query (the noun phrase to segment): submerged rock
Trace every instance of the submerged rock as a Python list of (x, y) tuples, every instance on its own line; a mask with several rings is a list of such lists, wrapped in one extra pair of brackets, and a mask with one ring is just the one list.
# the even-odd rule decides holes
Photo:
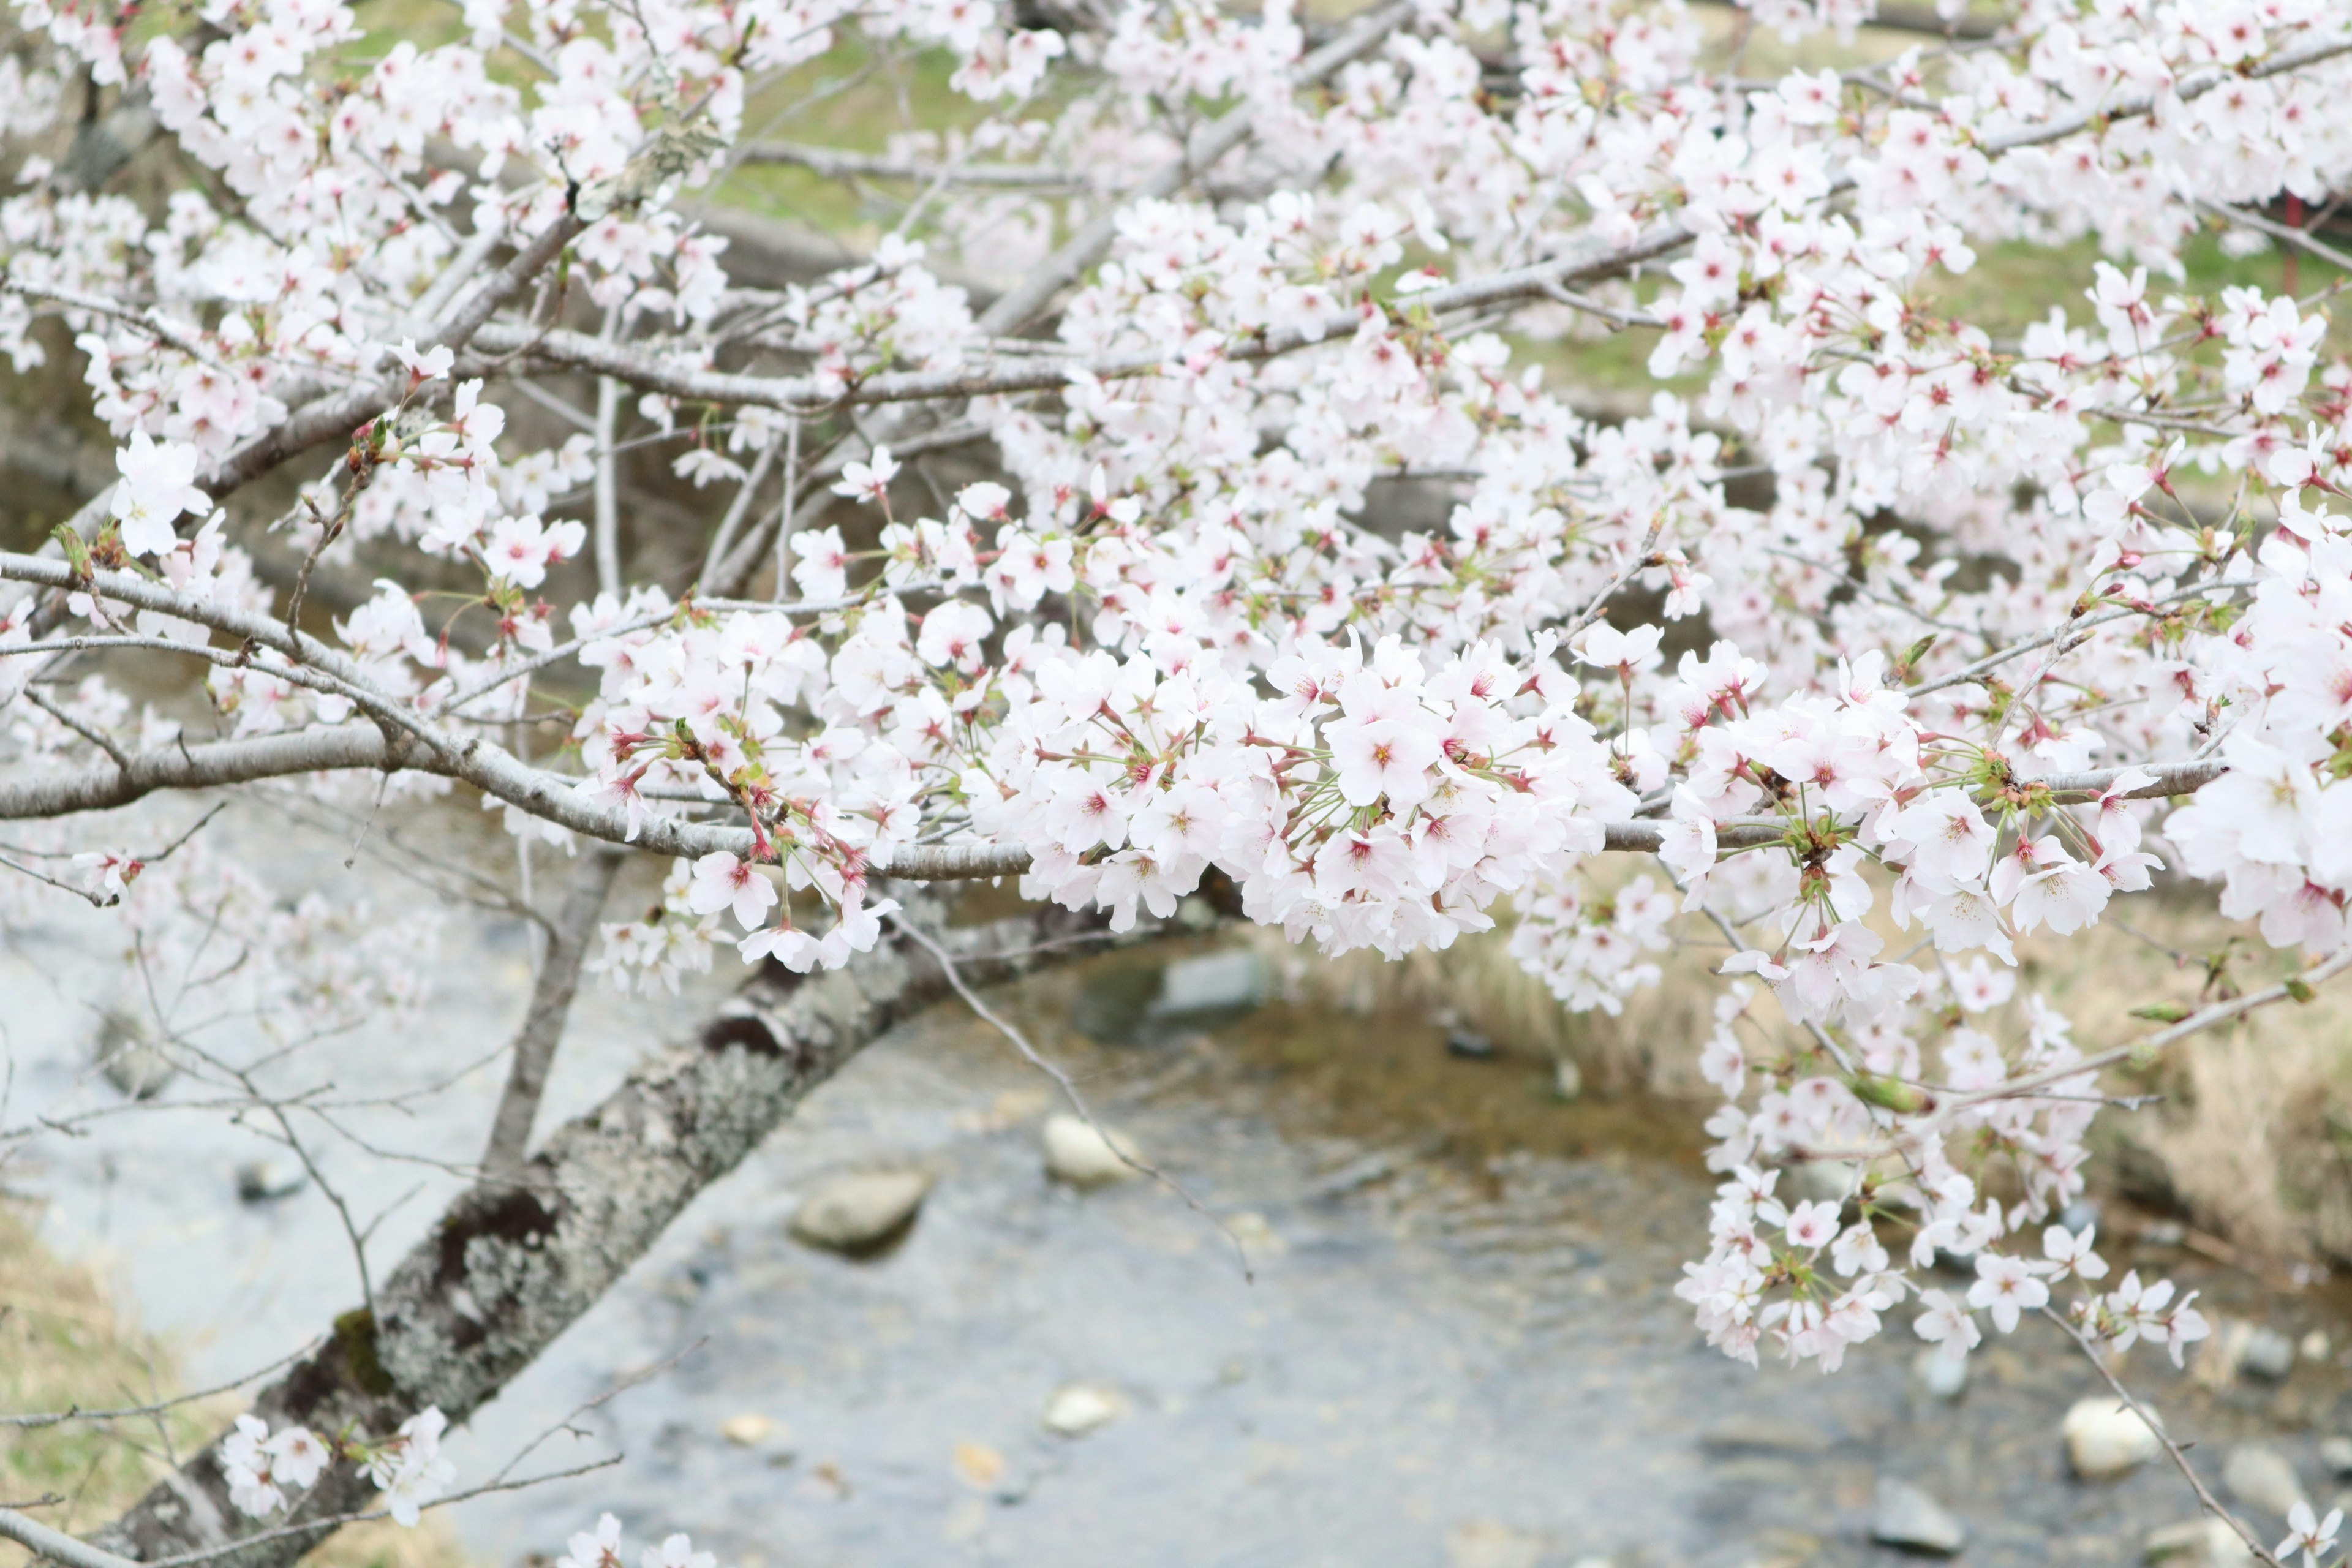
[(2069, 1407), (2060, 1428), (2074, 1474), (2086, 1480), (2104, 1480), (2120, 1477), (2158, 1455), (2163, 1449), (2158, 1435), (2114, 1394), (2088, 1396)]
[(2352, 1476), (2352, 1436), (2333, 1436), (2321, 1440), (2318, 1450), (2321, 1460), (2336, 1477)]
[(1460, 1058), (1473, 1060), (1493, 1060), (1500, 1054), (1491, 1038), (1475, 1031), (1457, 1026), (1449, 1030), (1445, 1043), (1447, 1053)]
[(1122, 1152), (1130, 1159), (1139, 1158), (1132, 1142), (1115, 1132), (1108, 1137), (1084, 1121), (1066, 1113), (1048, 1117), (1043, 1126), (1041, 1139), (1047, 1173), (1055, 1179), (1081, 1189), (1125, 1180), (1138, 1173), (1121, 1156)]
[(2292, 1464), (2280, 1452), (2264, 1445), (2249, 1443), (2237, 1445), (2230, 1451), (2223, 1468), (2223, 1482), (2233, 1499), (2260, 1514), (2264, 1526), (2284, 1519), (2296, 1503), (2309, 1500)]
[(94, 1059), (110, 1083), (127, 1097), (143, 1100), (161, 1093), (176, 1076), (178, 1069), (154, 1033), (137, 1015), (110, 1009), (102, 1016), (93, 1049)]
[(1173, 1019), (1245, 1011), (1256, 1007), (1264, 999), (1267, 989), (1265, 967), (1255, 953), (1243, 949), (1182, 958), (1169, 963), (1161, 973), (1158, 995), (1147, 1005), (1146, 1016), (1154, 1019)]
[(1042, 1420), (1047, 1430), (1067, 1438), (1084, 1436), (1118, 1417), (1125, 1405), (1115, 1391), (1097, 1384), (1080, 1383), (1066, 1385), (1055, 1391), (1047, 1403)]
[(857, 1257), (877, 1251), (901, 1236), (913, 1222), (931, 1185), (931, 1176), (919, 1171), (898, 1170), (850, 1173), (828, 1181), (808, 1195), (795, 1212), (790, 1225), (791, 1235), (805, 1244)]
[(2297, 1356), (2296, 1345), (2284, 1333), (2266, 1326), (2251, 1327), (2245, 1336), (2237, 1358), (2239, 1369), (2250, 1375), (2272, 1381), (2283, 1380), (2293, 1371)]
[(290, 1196), (308, 1184), (308, 1173), (299, 1163), (289, 1158), (267, 1157), (237, 1165), (235, 1174), (239, 1199), (248, 1204), (257, 1204)]
[(1827, 1453), (1834, 1445), (1834, 1437), (1823, 1428), (1766, 1415), (1740, 1415), (1725, 1418), (1706, 1429), (1699, 1438), (1704, 1447), (1716, 1451), (1752, 1451), (1811, 1454)]
[(1878, 1479), (1874, 1492), (1869, 1531), (1872, 1540), (1912, 1551), (1944, 1556), (1957, 1555), (1966, 1542), (1966, 1531), (1959, 1520), (1916, 1486), (1884, 1475)]
[(1951, 1355), (1936, 1349), (1919, 1352), (1914, 1362), (1914, 1377), (1920, 1389), (1933, 1398), (1947, 1402), (1957, 1401), (1966, 1390), (1969, 1377), (1969, 1359), (1964, 1355)]
[(1545, 1555), (1545, 1542), (1541, 1537), (1500, 1523), (1483, 1521), (1459, 1526), (1446, 1537), (1446, 1568), (1536, 1568)]
[(2241, 1568), (2255, 1560), (2238, 1534), (2221, 1520), (2207, 1516), (2153, 1531), (2143, 1543), (2143, 1562), (2166, 1568)]

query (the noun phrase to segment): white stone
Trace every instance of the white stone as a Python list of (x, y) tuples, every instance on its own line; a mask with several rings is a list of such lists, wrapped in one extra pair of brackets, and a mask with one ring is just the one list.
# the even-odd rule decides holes
[(2292, 1464), (2276, 1450), (2259, 1444), (2241, 1444), (2231, 1449), (2223, 1468), (2223, 1482), (2233, 1498), (2261, 1516), (2260, 1523), (2282, 1522), (2296, 1503), (2309, 1500)]
[(1573, 1058), (1563, 1056), (1555, 1059), (1554, 1094), (1557, 1098), (1564, 1101), (1573, 1101), (1580, 1097), (1584, 1086), (1580, 1068)]
[(876, 1248), (900, 1232), (914, 1217), (931, 1186), (931, 1178), (923, 1172), (901, 1170), (850, 1173), (832, 1179), (809, 1194), (794, 1213), (790, 1227), (793, 1235), (806, 1244), (854, 1255)]
[(1081, 1436), (1116, 1419), (1123, 1411), (1123, 1402), (1115, 1391), (1092, 1384), (1072, 1384), (1056, 1390), (1048, 1402), (1042, 1420), (1046, 1429), (1065, 1437)]
[(2158, 1456), (2163, 1449), (2158, 1435), (2113, 1394), (2093, 1396), (2077, 1402), (2066, 1412), (2061, 1429), (2073, 1469), (2084, 1479), (2107, 1479), (2118, 1477)]
[(1947, 1556), (1958, 1553), (1966, 1542), (1966, 1529), (1956, 1517), (1917, 1487), (1894, 1478), (1881, 1476), (1875, 1482), (1869, 1531), (1873, 1541), (1914, 1551)]
[(1073, 1115), (1056, 1114), (1045, 1121), (1041, 1136), (1046, 1170), (1054, 1179), (1082, 1188), (1124, 1180), (1139, 1173), (1119, 1156), (1122, 1152), (1130, 1159), (1139, 1158), (1131, 1141), (1114, 1133), (1111, 1138)]
[(1446, 1545), (1446, 1568), (1535, 1568), (1544, 1556), (1545, 1543), (1541, 1537), (1500, 1523), (1482, 1521), (1459, 1526), (1448, 1535)]
[(790, 1430), (769, 1415), (758, 1413), (744, 1413), (730, 1417), (720, 1424), (719, 1433), (730, 1443), (739, 1447), (777, 1449), (789, 1448), (791, 1441)]
[(2331, 1436), (2321, 1440), (2318, 1450), (2322, 1461), (2332, 1473), (2339, 1477), (2352, 1475), (2352, 1437), (2341, 1436)]
[(2208, 1516), (2153, 1531), (2144, 1541), (2143, 1562), (2156, 1568), (2243, 1568), (2255, 1561), (2242, 1539), (2224, 1521)]
[(1949, 1355), (1935, 1348), (1919, 1352), (1914, 1362), (1914, 1376), (1923, 1391), (1934, 1398), (1944, 1401), (1957, 1401), (1966, 1390), (1969, 1375), (1969, 1361), (1965, 1355)]

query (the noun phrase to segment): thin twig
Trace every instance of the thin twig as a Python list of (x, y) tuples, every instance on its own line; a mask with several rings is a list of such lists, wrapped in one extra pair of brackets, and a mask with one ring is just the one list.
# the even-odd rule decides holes
[(898, 912), (888, 917), (893, 924), (933, 957), (956, 992), (975, 1015), (1004, 1037), (1029, 1064), (1055, 1081), (1079, 1119), (1096, 1133), (1121, 1163), (1167, 1187), (1220, 1230), (1234, 1248), (1245, 1280), (1255, 1282), (1244, 1245), (1232, 1228), (1192, 1194), (1183, 1185), (1153, 1165), (1136, 1158), (1097, 1121), (1074, 1081), (1064, 1069), (1039, 1052), (1016, 1026), (988, 1005), (964, 979), (956, 963), (944, 946)]

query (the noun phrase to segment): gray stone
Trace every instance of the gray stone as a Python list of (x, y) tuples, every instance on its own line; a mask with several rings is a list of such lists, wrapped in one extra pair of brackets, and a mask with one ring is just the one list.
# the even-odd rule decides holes
[(2322, 1439), (2318, 1450), (2321, 1460), (2334, 1475), (2340, 1477), (2352, 1475), (2352, 1436), (2334, 1436)]
[(1957, 1518), (1916, 1486), (1883, 1475), (1875, 1482), (1868, 1531), (1873, 1541), (1916, 1552), (1943, 1556), (1956, 1555), (1966, 1542), (1966, 1529)]
[(235, 1174), (238, 1195), (245, 1203), (257, 1204), (282, 1198), (300, 1191), (308, 1183), (308, 1173), (299, 1163), (289, 1158), (267, 1157), (237, 1165)]
[(1265, 968), (1256, 953), (1241, 949), (1178, 959), (1162, 970), (1159, 993), (1147, 1008), (1148, 1016), (1158, 1019), (1246, 1010), (1262, 1004), (1267, 990)]
[(2100, 1480), (2120, 1477), (2162, 1452), (2159, 1436), (2113, 1394), (2089, 1396), (2069, 1407), (2060, 1427), (2073, 1469), (2083, 1479)]
[(1139, 1173), (1120, 1156), (1122, 1152), (1130, 1159), (1139, 1158), (1132, 1143), (1115, 1133), (1108, 1137), (1092, 1125), (1072, 1115), (1057, 1114), (1046, 1119), (1041, 1135), (1046, 1170), (1053, 1178), (1081, 1189), (1129, 1179)]
[(2291, 1463), (2276, 1450), (2262, 1444), (2241, 1444), (2231, 1449), (2223, 1468), (2223, 1482), (2233, 1499), (2262, 1515), (2264, 1524), (2283, 1520), (2296, 1503), (2309, 1500)]
[(152, 1098), (169, 1085), (179, 1070), (152, 1029), (138, 1015), (111, 1009), (102, 1015), (93, 1051), (95, 1060), (108, 1081), (127, 1097), (142, 1100)]
[(931, 1186), (931, 1176), (919, 1171), (894, 1170), (845, 1174), (828, 1181), (808, 1195), (797, 1208), (791, 1222), (791, 1235), (805, 1244), (854, 1256), (875, 1252), (900, 1236), (912, 1223)]
[(2253, 1326), (2239, 1346), (2238, 1367), (2248, 1374), (2272, 1381), (2283, 1379), (2292, 1372), (2296, 1361), (2297, 1350), (2294, 1342), (2284, 1333), (2266, 1326)]
[(1494, 1060), (1499, 1054), (1495, 1043), (1485, 1035), (1458, 1026), (1449, 1031), (1445, 1044), (1446, 1052), (1457, 1058), (1473, 1060)]
[(1718, 1421), (1700, 1435), (1701, 1446), (1718, 1452), (1757, 1452), (1813, 1454), (1826, 1453), (1835, 1445), (1832, 1435), (1820, 1427), (1759, 1415), (1737, 1415)]
[(1969, 1359), (1964, 1355), (1950, 1355), (1936, 1348), (1919, 1352), (1914, 1362), (1914, 1377), (1920, 1389), (1933, 1398), (1948, 1402), (1958, 1400), (1966, 1389), (1969, 1374)]

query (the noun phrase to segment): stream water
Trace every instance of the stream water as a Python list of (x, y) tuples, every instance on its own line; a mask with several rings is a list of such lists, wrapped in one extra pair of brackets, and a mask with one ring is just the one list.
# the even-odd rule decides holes
[[(2179, 1478), (2151, 1468), (2099, 1486), (2068, 1477), (2057, 1423), (2096, 1376), (2053, 1331), (2033, 1326), (1981, 1352), (1956, 1404), (1920, 1390), (1906, 1318), (1832, 1377), (1732, 1364), (1703, 1347), (1670, 1288), (1702, 1235), (1708, 1184), (1692, 1156), (1696, 1112), (1633, 1100), (1554, 1100), (1540, 1062), (1457, 1059), (1425, 1019), (1311, 1012), (1276, 1002), (1212, 1032), (1160, 1031), (1150, 1045), (1099, 1045), (1067, 1026), (1122, 986), (1125, 957), (1040, 978), (1010, 1000), (1113, 1122), (1226, 1226), (1139, 1180), (1079, 1194), (1046, 1180), (1038, 1151), (1046, 1086), (961, 1008), (940, 1008), (868, 1049), (732, 1177), (703, 1196), (638, 1268), (453, 1445), (463, 1475), (480, 1478), (576, 1407), (676, 1357), (534, 1453), (532, 1469), (626, 1453), (617, 1468), (462, 1505), (455, 1525), (483, 1563), (551, 1558), (606, 1509), (640, 1542), (687, 1529), (728, 1568), (878, 1568), (940, 1563), (1560, 1568), (1597, 1556), (1619, 1566), (1893, 1562), (1866, 1534), (1878, 1477), (1915, 1482), (1967, 1524), (1970, 1564), (2137, 1563), (2145, 1534), (2195, 1512)], [(357, 1297), (338, 1221), (314, 1188), (270, 1204), (239, 1205), (230, 1170), (257, 1145), (215, 1115), (129, 1114), (47, 1142), (8, 1179), (46, 1197), (52, 1241), (105, 1262), (146, 1323), (175, 1337), (192, 1382), (236, 1374), (279, 1356)], [(339, 1092), (361, 1100), (434, 1084), (495, 1049), (519, 1014), (530, 958), (519, 923), (463, 912), (425, 1027), (353, 1038), (331, 1058)], [(89, 1001), (117, 983), (103, 916), (75, 910), (12, 941), (0, 963), (17, 1110), (103, 1100), (88, 1081)], [(2142, 1349), (2129, 1367), (2213, 1477), (2231, 1444), (2260, 1438), (2288, 1458), (2323, 1506), (2333, 1489), (2316, 1446), (2352, 1419), (2346, 1371), (2331, 1357), (2302, 1362), (2284, 1380), (2198, 1384)], [(337, 1144), (321, 1166), (385, 1218), (370, 1254), (386, 1261), (417, 1237), (457, 1182), (432, 1163), (474, 1153), (499, 1078), (492, 1061), (417, 1111), (378, 1104), (346, 1118), (390, 1162)], [(885, 1255), (857, 1262), (801, 1246), (786, 1231), (800, 1196), (833, 1173), (918, 1165), (937, 1181), (910, 1233)], [(672, 1003), (594, 999), (575, 1019), (541, 1127), (585, 1104), (725, 983), (721, 973)], [(2221, 1311), (2346, 1343), (2340, 1303), (2328, 1290), (2284, 1291), (2168, 1247), (2140, 1247), (2137, 1261), (2205, 1289)], [(1082, 1436), (1055, 1436), (1041, 1420), (1056, 1392), (1076, 1383), (1099, 1390), (1115, 1414)]]

